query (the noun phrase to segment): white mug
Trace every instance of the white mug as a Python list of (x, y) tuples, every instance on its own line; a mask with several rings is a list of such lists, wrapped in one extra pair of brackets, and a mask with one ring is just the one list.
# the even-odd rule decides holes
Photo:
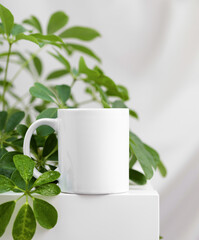
[[(117, 109), (105, 108), (91, 109), (58, 109), (58, 117), (55, 119), (50, 119), (46, 118), (35, 121), (29, 128), (25, 136), (23, 150), (25, 155), (30, 156), (30, 143), (31, 137), (36, 128), (42, 125), (47, 125), (55, 129), (58, 135), (58, 169), (61, 174), (59, 181), (59, 184), (62, 192), (84, 194), (104, 194), (125, 192), (129, 190), (129, 110), (124, 108)], [(35, 168), (34, 175), (37, 178), (41, 175)]]

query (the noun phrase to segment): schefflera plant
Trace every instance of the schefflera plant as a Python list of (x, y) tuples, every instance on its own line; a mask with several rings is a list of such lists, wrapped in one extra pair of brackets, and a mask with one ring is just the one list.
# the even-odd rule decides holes
[[(35, 233), (36, 229), (36, 220), (43, 228), (50, 229), (56, 225), (58, 216), (56, 209), (50, 204), (44, 200), (39, 198), (35, 196), (35, 193), (45, 196), (54, 196), (60, 194), (60, 189), (55, 182), (59, 177), (60, 173), (56, 171), (50, 171), (43, 173), (37, 180), (33, 176), (33, 171), (35, 166), (35, 162), (27, 156), (20, 154), (14, 156), (13, 160), (16, 167), (16, 169), (10, 178), (0, 174), (0, 193), (11, 191), (21, 193), (17, 199), (12, 201), (6, 202), (0, 205), (0, 237), (3, 235), (10, 220), (14, 211), (16, 204), (21, 198), (25, 197), (25, 203), (23, 204), (18, 212), (13, 225), (12, 234), (14, 240), (31, 240)], [(29, 203), (30, 198), (33, 203), (33, 209)]]

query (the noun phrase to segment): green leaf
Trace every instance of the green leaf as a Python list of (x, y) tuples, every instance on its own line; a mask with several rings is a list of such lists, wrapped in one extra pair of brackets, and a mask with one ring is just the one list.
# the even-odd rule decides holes
[(85, 46), (79, 45), (80, 44), (67, 43), (65, 46), (65, 47), (68, 51), (72, 53), (72, 52), (77, 51), (81, 52), (95, 59), (99, 62), (101, 62), (101, 60), (92, 50)]
[(0, 114), (0, 131), (2, 131), (3, 130), (7, 119), (7, 115), (8, 115), (6, 111), (1, 111)]
[(60, 177), (60, 173), (56, 171), (47, 171), (49, 172), (44, 172), (35, 182), (33, 186), (35, 187), (38, 186), (48, 183), (53, 182), (59, 178)]
[(56, 50), (57, 55), (53, 53), (49, 52), (48, 53), (56, 59), (66, 67), (66, 70), (70, 71), (70, 64), (66, 58), (61, 54), (57, 51)]
[(152, 166), (153, 159), (151, 155), (146, 149), (144, 145), (140, 139), (134, 134), (131, 131), (130, 133), (130, 145), (133, 150), (134, 153), (142, 168), (144, 172), (147, 179), (151, 179), (153, 175), (153, 171)]
[(90, 41), (100, 36), (99, 32), (98, 32), (94, 29), (86, 27), (77, 26), (69, 28), (60, 34), (60, 37), (63, 38), (72, 38), (79, 39), (85, 41)]
[[(0, 23), (0, 33), (1, 35), (3, 33), (4, 35), (5, 31), (4, 27), (2, 23)], [(1, 46), (3, 44), (2, 40), (1, 42)]]
[(139, 118), (138, 115), (134, 110), (130, 109), (129, 108), (129, 112), (130, 116), (131, 116), (137, 119)]
[(56, 184), (52, 183), (48, 183), (50, 184), (45, 184), (37, 188), (36, 189), (34, 192), (44, 196), (53, 196), (58, 195), (61, 191), (59, 187)]
[(54, 33), (66, 25), (69, 19), (69, 17), (62, 11), (58, 11), (51, 15), (51, 16), (49, 20), (47, 28), (47, 32), (48, 34), (52, 34)]
[(15, 112), (9, 116), (5, 127), (5, 132), (9, 132), (15, 129), (16, 126), (21, 122), (25, 115), (24, 112), (20, 111), (16, 111), (18, 112)]
[(23, 33), (27, 31), (22, 25), (18, 24), (14, 24), (14, 25), (11, 32), (12, 35), (15, 36), (21, 33)]
[(49, 80), (50, 80), (61, 77), (69, 73), (69, 71), (65, 69), (61, 69), (61, 70), (54, 71), (49, 74), (46, 79)]
[(104, 108), (111, 108), (109, 104), (102, 99), (101, 101)]
[(2, 175), (0, 175), (0, 193), (2, 193), (10, 191), (14, 189), (15, 188), (15, 184), (7, 177)]
[(38, 41), (43, 43), (46, 44), (55, 44), (53, 43), (58, 42), (63, 43), (62, 39), (58, 36), (54, 35), (44, 35), (37, 33), (35, 34), (31, 34), (31, 36), (35, 37)]
[(28, 203), (25, 203), (21, 208), (18, 213), (14, 222), (12, 233), (13, 239), (16, 240), (31, 240), (34, 235), (36, 228), (36, 222), (34, 214), (32, 210), (32, 209)]
[(127, 88), (121, 85), (116, 85), (116, 88), (109, 88), (106, 93), (108, 96), (113, 96), (118, 97), (125, 101), (129, 100), (129, 96)]
[(56, 89), (59, 97), (61, 100), (64, 105), (66, 101), (70, 98), (70, 94), (71, 90), (70, 86), (66, 85), (62, 84), (64, 85), (56, 85)]
[(14, 18), (11, 12), (1, 4), (0, 5), (0, 17), (2, 21), (5, 32), (7, 35), (8, 36), (9, 36), (13, 27), (14, 23)]
[(36, 82), (35, 84), (35, 88), (36, 87), (40, 89), (49, 95), (55, 98), (56, 98), (55, 94), (47, 88), (47, 87), (40, 83)]
[(129, 163), (129, 168), (131, 169), (134, 165), (136, 163), (137, 159), (134, 153), (133, 156), (130, 160)]
[(0, 205), (0, 238), (3, 235), (6, 229), (7, 225), (8, 225), (14, 210), (16, 203), (15, 201), (10, 201), (5, 203), (4, 203)]
[(16, 169), (13, 161), (13, 157), (18, 154), (20, 154), (19, 152), (15, 151), (11, 152), (8, 152), (4, 154), (0, 160), (0, 169), (2, 169), (8, 171), (10, 174), (10, 176), (15, 169)]
[[(43, 85), (39, 83), (35, 83), (35, 86), (30, 88), (30, 90), (29, 90), (32, 96), (36, 97), (48, 102), (56, 102), (51, 98), (52, 94), (48, 92), (51, 92)], [(53, 93), (53, 97), (55, 97), (54, 95)]]
[(25, 40), (26, 40), (34, 43), (40, 46), (41, 46), (37, 39), (34, 37), (30, 35), (26, 35), (22, 33), (20, 35), (19, 33), (16, 37), (16, 40), (14, 41)]
[(38, 75), (41, 76), (42, 72), (42, 67), (43, 69), (42, 64), (42, 63), (39, 57), (34, 57), (33, 60), (34, 65)]
[(113, 102), (112, 107), (115, 108), (127, 108), (127, 107), (124, 103), (124, 102), (120, 100), (117, 100)]
[[(40, 113), (37, 117), (37, 119), (46, 118), (56, 118), (57, 116), (57, 108), (49, 108), (47, 109), (46, 109)], [(37, 128), (37, 133), (41, 136), (46, 136), (54, 132), (54, 129), (48, 126), (39, 126), (41, 127)]]
[[(21, 176), (18, 170), (16, 170), (12, 173), (11, 178), (11, 179), (15, 184), (16, 186), (20, 188), (25, 190), (26, 188), (26, 184), (22, 177)], [(17, 189), (12, 190), (15, 192), (21, 192), (21, 190)]]
[(80, 57), (79, 64), (79, 73), (81, 73), (85, 74), (90, 78), (96, 79), (97, 78), (101, 75), (100, 74), (99, 72), (88, 68), (83, 57)]
[(55, 134), (50, 134), (47, 138), (45, 142), (45, 144), (43, 150), (43, 157), (45, 157), (51, 153), (57, 145), (57, 138)]
[(56, 225), (57, 221), (58, 215), (56, 210), (52, 205), (45, 201), (37, 198), (34, 198), (33, 202), (33, 206), (34, 212), (36, 219), (41, 226), (47, 229), (51, 229), (52, 228)]
[(4, 154), (8, 152), (7, 151), (5, 148), (1, 148), (0, 146), (0, 160)]
[(159, 154), (152, 148), (148, 145), (146, 144), (144, 144), (145, 148), (151, 155), (153, 160), (152, 163), (153, 168), (156, 169), (158, 164), (159, 164), (160, 160)]
[(142, 185), (146, 184), (147, 181), (145, 176), (141, 173), (140, 172), (133, 169), (129, 169), (129, 179), (136, 183), (137, 184)]
[(167, 170), (162, 161), (159, 161), (158, 165), (157, 166), (160, 172), (163, 177), (166, 177), (167, 173)]
[(12, 158), (14, 159), (14, 163), (21, 176), (27, 184), (30, 181), (33, 175), (33, 170), (35, 166), (35, 162), (29, 157), (24, 155), (16, 155)]
[(23, 137), (25, 137), (26, 131), (27, 133), (28, 127), (26, 125), (20, 124), (17, 126), (17, 132)]
[(40, 23), (37, 17), (33, 16), (31, 16), (30, 19), (27, 19), (22, 22), (26, 24), (27, 24), (33, 27), (38, 30), (38, 32), (42, 34), (42, 28)]
[[(18, 170), (16, 170), (12, 173), (11, 178), (11, 179), (15, 184), (16, 186), (24, 190), (26, 190), (26, 186), (27, 187), (25, 182), (21, 176)], [(28, 189), (30, 189), (34, 183), (35, 179), (34, 176), (30, 181), (28, 185)], [(20, 190), (16, 189), (12, 191), (16, 192), (21, 192)]]

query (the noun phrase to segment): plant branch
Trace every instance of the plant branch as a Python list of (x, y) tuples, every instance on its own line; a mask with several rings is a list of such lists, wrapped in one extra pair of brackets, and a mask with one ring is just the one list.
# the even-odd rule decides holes
[(29, 63), (30, 62), (38, 55), (38, 53), (42, 52), (41, 51), (45, 46), (42, 48), (40, 48), (31, 55), (29, 59), (28, 59), (23, 63), (19, 69), (12, 78), (11, 81), (12, 84), (14, 81), (22, 71)]
[(2, 102), (3, 104), (3, 110), (5, 110), (5, 95), (7, 87), (6, 84), (7, 86), (7, 78), (8, 68), (9, 62), (11, 51), (12, 43), (9, 42), (9, 48), (7, 58), (5, 72), (3, 86)]

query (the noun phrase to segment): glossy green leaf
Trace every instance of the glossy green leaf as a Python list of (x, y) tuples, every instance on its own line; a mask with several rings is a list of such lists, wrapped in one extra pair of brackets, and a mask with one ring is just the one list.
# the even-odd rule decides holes
[(130, 145), (133, 150), (134, 153), (142, 168), (144, 172), (147, 179), (151, 179), (153, 175), (153, 171), (152, 166), (153, 158), (149, 152), (146, 149), (144, 145), (140, 139), (134, 134), (131, 131), (130, 133)]
[(15, 188), (15, 184), (7, 177), (2, 175), (0, 175), (0, 193), (2, 193), (10, 191), (14, 189)]
[(7, 121), (6, 124), (5, 128), (5, 132), (9, 132), (15, 129), (16, 126), (21, 122), (25, 115), (24, 112), (20, 111), (16, 111), (18, 112), (15, 112), (9, 116)]
[(0, 114), (0, 131), (4, 129), (7, 118), (7, 114), (8, 115), (6, 111), (1, 111)]
[(0, 147), (0, 160), (4, 154), (8, 152), (7, 151), (4, 147)]
[[(18, 170), (16, 170), (12, 173), (11, 178), (11, 179), (15, 184), (16, 186), (24, 190), (26, 190), (26, 184), (24, 180), (21, 176)], [(29, 181), (28, 188), (29, 189), (30, 189), (34, 183), (35, 179), (34, 177)], [(21, 192), (20, 190), (16, 189), (12, 191), (16, 192)]]
[(31, 16), (30, 19), (26, 19), (22, 22), (33, 27), (37, 30), (38, 30), (39, 33), (42, 33), (42, 28), (40, 23), (37, 17), (33, 16)]
[(56, 210), (52, 205), (45, 201), (37, 198), (34, 198), (33, 202), (33, 206), (35, 217), (39, 224), (43, 227), (47, 229), (51, 229), (52, 228), (56, 225), (57, 221), (58, 215)]
[(50, 184), (45, 184), (39, 187), (38, 186), (34, 192), (44, 196), (53, 196), (58, 195), (61, 191), (59, 187), (56, 184), (52, 183), (48, 183)]
[(0, 238), (4, 233), (5, 231), (7, 226), (9, 223), (15, 207), (16, 203), (15, 201), (10, 201), (5, 203), (4, 203), (0, 205)]
[[(56, 118), (57, 116), (57, 108), (49, 108), (47, 109), (46, 109), (40, 113), (37, 117), (37, 119), (46, 118)], [(37, 133), (42, 136), (46, 136), (54, 132), (54, 129), (48, 126), (41, 126), (37, 129)]]
[[(26, 188), (26, 184), (22, 177), (21, 176), (18, 170), (16, 170), (12, 173), (11, 178), (11, 179), (15, 184), (16, 186), (20, 188), (25, 190)], [(12, 191), (17, 192), (22, 192), (18, 189), (15, 189)]]
[(46, 79), (49, 80), (51, 80), (62, 77), (63, 76), (64, 76), (69, 73), (69, 71), (65, 69), (61, 69), (61, 70), (54, 71), (49, 74)]
[(66, 67), (66, 70), (70, 71), (70, 64), (66, 58), (61, 54), (57, 51), (55, 52), (58, 54), (56, 54), (49, 52), (48, 53), (56, 59)]
[(66, 101), (70, 98), (70, 94), (71, 90), (70, 86), (66, 85), (62, 84), (64, 85), (56, 85), (56, 90), (60, 99), (61, 99), (61, 100), (64, 105)]
[(45, 157), (51, 153), (57, 145), (57, 138), (55, 134), (50, 134), (47, 138), (45, 142), (45, 144), (43, 150), (43, 157)]
[(48, 34), (52, 34), (56, 32), (66, 25), (69, 19), (69, 17), (62, 11), (58, 11), (51, 15), (51, 16), (49, 20), (47, 28), (47, 32)]
[(147, 180), (145, 176), (141, 173), (140, 172), (133, 169), (129, 169), (129, 179), (133, 181), (133, 182), (137, 184), (142, 185), (146, 184)]
[(13, 27), (14, 23), (14, 18), (11, 12), (5, 7), (1, 4), (0, 5), (0, 17), (3, 24), (4, 30), (7, 35), (8, 36), (9, 36)]
[(22, 25), (18, 24), (14, 24), (14, 25), (11, 32), (12, 35), (15, 36), (21, 33), (23, 33), (27, 31)]
[(12, 233), (13, 239), (16, 240), (31, 240), (34, 235), (36, 228), (36, 222), (34, 214), (32, 210), (32, 209), (28, 203), (25, 203), (21, 208), (18, 213), (14, 222)]
[(29, 157), (21, 154), (20, 155), (16, 155), (13, 157), (14, 163), (21, 176), (27, 184), (30, 181), (33, 175), (33, 170), (35, 166), (35, 162)]
[(40, 58), (38, 57), (34, 57), (33, 60), (34, 65), (38, 75), (41, 76), (43, 67), (42, 64), (42, 62)]
[(160, 160), (157, 166), (160, 172), (163, 177), (166, 177), (167, 173), (167, 170), (162, 161)]
[(79, 39), (85, 41), (90, 41), (100, 36), (99, 32), (98, 32), (94, 29), (86, 27), (76, 26), (74, 27), (68, 28), (67, 30), (63, 31), (60, 35), (61, 38), (72, 38)]
[(8, 170), (10, 173), (11, 174), (16, 168), (13, 161), (13, 157), (18, 154), (20, 154), (19, 152), (15, 151), (12, 151), (5, 153), (0, 160), (0, 169)]
[(67, 50), (72, 53), (72, 52), (77, 51), (78, 51), (87, 55), (95, 59), (99, 62), (101, 62), (101, 59), (90, 49), (88, 47), (77, 44), (71, 43), (67, 43), (66, 46)]
[(60, 177), (60, 173), (56, 171), (47, 171), (49, 172), (44, 172), (35, 182), (33, 186), (40, 186), (47, 183), (53, 182), (59, 178)]
[(26, 125), (20, 124), (17, 126), (17, 132), (23, 137), (25, 137), (26, 131), (27, 133), (28, 127)]

